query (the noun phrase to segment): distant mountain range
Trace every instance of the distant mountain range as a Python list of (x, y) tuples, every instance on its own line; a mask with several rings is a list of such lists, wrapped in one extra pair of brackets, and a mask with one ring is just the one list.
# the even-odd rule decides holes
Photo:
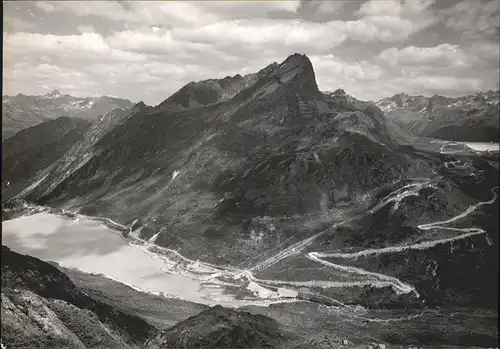
[(34, 126), (43, 122), (61, 117), (70, 117), (93, 121), (100, 116), (116, 108), (131, 108), (134, 104), (128, 100), (119, 98), (105, 96), (95, 97), (88, 97), (82, 98), (60, 93), (56, 90), (45, 95), (37, 96), (19, 94), (15, 96), (2, 96), (2, 141), (19, 131), (26, 128)]
[(464, 141), (499, 142), (499, 90), (454, 98), (450, 98), (437, 95), (431, 97), (417, 96), (412, 96), (402, 93), (379, 101), (375, 104), (384, 111), (388, 118), (400, 126), (416, 135), (448, 140)]

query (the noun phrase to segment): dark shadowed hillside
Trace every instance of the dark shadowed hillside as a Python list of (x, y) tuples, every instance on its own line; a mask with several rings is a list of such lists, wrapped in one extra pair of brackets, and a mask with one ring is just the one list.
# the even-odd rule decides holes
[(60, 117), (20, 131), (12, 137), (2, 142), (2, 187), (6, 188), (8, 183), (23, 189), (27, 184), (28, 180), (33, 178), (41, 171), (52, 165), (61, 157), (76, 143), (83, 139), (83, 135), (90, 126), (90, 122), (78, 118), (73, 119), (66, 117)]
[[(129, 116), (135, 113), (143, 112), (151, 108), (140, 102), (131, 109), (115, 109), (104, 115), (91, 124), (81, 120), (77, 121), (67, 118), (62, 118), (59, 122), (53, 121), (25, 131), (11, 139), (5, 141), (5, 145), (9, 150), (4, 154), (4, 189), (2, 200), (7, 200), (17, 195), (23, 190), (31, 190), (43, 177), (54, 186), (88, 161), (92, 153), (92, 147), (104, 135)], [(77, 128), (66, 137), (57, 129), (60, 123), (67, 125), (76, 125), (85, 124), (86, 126)], [(16, 169), (22, 173), (20, 178), (9, 174)], [(26, 162), (37, 157), (34, 163)], [(10, 185), (6, 187), (6, 179), (10, 181)], [(30, 144), (37, 145), (30, 148)], [(43, 160), (48, 158), (50, 161)]]

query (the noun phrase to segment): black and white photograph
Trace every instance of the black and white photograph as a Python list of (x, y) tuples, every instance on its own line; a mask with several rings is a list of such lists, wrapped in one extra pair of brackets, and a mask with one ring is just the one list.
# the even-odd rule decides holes
[(1, 349), (214, 349), (218, 348), (335, 349), (423, 349), (498, 348), (499, 262), (499, 170), (500, 0), (318, 0), (12, 1), (3, 1), (1, 333)]

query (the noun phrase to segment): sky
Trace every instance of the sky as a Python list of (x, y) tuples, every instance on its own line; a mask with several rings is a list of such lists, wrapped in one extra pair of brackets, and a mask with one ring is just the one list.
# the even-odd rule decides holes
[(4, 1), (3, 41), (4, 95), (29, 94), (45, 94), (55, 89), (79, 97), (105, 95), (126, 98), (134, 102), (142, 101), (150, 105), (157, 105), (184, 85), (192, 81), (253, 73), (273, 62), (281, 62), (294, 53), (306, 54), (312, 62), (319, 88), (325, 92), (341, 88), (358, 99), (375, 101), (401, 92), (429, 96), (436, 94), (453, 97), (499, 88), (499, 73), (500, 0), (434, 0), (305, 1), (199, 1), (136, 2), (114, 1)]

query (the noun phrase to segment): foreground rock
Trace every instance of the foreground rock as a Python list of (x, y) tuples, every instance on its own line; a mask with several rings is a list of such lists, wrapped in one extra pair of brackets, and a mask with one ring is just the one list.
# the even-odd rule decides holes
[(298, 340), (291, 333), (287, 333), (279, 323), (265, 316), (223, 308), (222, 306), (215, 306), (190, 318), (159, 334), (148, 343), (148, 347), (153, 348), (273, 348), (283, 348), (288, 347)]
[(8, 247), (2, 246), (2, 294), (2, 320), (1, 325), (2, 343), (12, 348), (140, 348), (145, 340), (156, 333), (157, 329), (138, 317), (126, 314), (91, 298), (77, 288), (66, 275), (53, 266), (35, 258), (18, 254), (12, 251)]

